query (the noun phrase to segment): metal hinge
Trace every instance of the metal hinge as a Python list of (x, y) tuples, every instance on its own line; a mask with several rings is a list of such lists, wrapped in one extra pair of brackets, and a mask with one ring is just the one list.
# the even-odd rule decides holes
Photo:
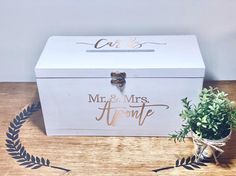
[(125, 77), (126, 79), (126, 73), (124, 72), (111, 72), (111, 77), (112, 81), (111, 79), (111, 84), (116, 86), (120, 91), (121, 92), (123, 92), (125, 87), (126, 82)]

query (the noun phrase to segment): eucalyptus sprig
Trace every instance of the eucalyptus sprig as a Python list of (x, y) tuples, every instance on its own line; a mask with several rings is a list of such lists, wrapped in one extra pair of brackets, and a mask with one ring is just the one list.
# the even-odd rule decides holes
[(196, 105), (192, 104), (187, 98), (182, 99), (183, 109), (180, 115), (184, 122), (180, 131), (176, 131), (175, 134), (171, 134), (170, 137), (176, 141), (184, 141), (184, 139), (191, 130), (200, 137), (206, 139), (215, 140), (223, 138), (227, 136), (230, 132), (231, 128), (236, 128), (236, 109), (233, 102), (228, 99), (228, 94), (216, 88), (208, 87), (210, 88), (204, 88), (201, 92), (199, 96), (199, 103)]

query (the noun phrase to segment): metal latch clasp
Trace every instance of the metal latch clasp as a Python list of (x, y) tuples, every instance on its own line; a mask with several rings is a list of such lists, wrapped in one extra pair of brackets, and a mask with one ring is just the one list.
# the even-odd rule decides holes
[(125, 77), (126, 79), (126, 73), (124, 72), (111, 72), (111, 84), (116, 86), (120, 91), (120, 92), (124, 92), (123, 91), (125, 87), (126, 82)]

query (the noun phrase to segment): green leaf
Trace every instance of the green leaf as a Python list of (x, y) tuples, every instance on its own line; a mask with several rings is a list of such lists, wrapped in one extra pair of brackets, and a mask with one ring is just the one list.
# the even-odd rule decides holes
[(201, 122), (197, 122), (197, 126), (201, 126)]
[(201, 122), (203, 123), (207, 123), (207, 117), (209, 116), (206, 115), (202, 118)]

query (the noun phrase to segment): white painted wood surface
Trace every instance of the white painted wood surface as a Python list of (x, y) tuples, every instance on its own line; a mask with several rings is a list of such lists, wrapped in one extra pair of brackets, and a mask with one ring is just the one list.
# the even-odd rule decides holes
[[(119, 136), (165, 136), (180, 128), (182, 121), (179, 116), (182, 108), (181, 99), (187, 97), (194, 102), (196, 102), (202, 87), (204, 73), (205, 69), (195, 36), (148, 36), (104, 37), (96, 36), (94, 37), (54, 37), (49, 40), (42, 54), (36, 67), (37, 81), (47, 135), (80, 135)], [(114, 71), (125, 71), (127, 75), (125, 87), (123, 93), (115, 86), (111, 84), (110, 73)], [(138, 43), (151, 42), (138, 48), (125, 45), (135, 38)], [(103, 38), (102, 42), (108, 41), (112, 41), (112, 47), (106, 45), (100, 48), (94, 48), (96, 42)], [(83, 43), (90, 43), (92, 45), (82, 44), (77, 47), (76, 41)], [(114, 41), (119, 41), (119, 47), (115, 47)], [(162, 43), (161, 45), (152, 43)]]
[[(126, 72), (128, 77), (204, 77), (204, 65), (197, 41), (196, 37), (191, 35), (186, 35), (184, 36), (86, 36), (72, 36), (68, 37), (64, 36), (56, 36), (49, 38), (49, 39), (44, 49), (36, 66), (36, 77), (110, 77), (110, 72), (118, 70)], [(97, 46), (102, 48), (96, 49), (94, 45), (98, 42)], [(96, 52), (87, 52), (89, 51), (98, 51)], [(112, 48), (109, 44), (113, 45)]]

